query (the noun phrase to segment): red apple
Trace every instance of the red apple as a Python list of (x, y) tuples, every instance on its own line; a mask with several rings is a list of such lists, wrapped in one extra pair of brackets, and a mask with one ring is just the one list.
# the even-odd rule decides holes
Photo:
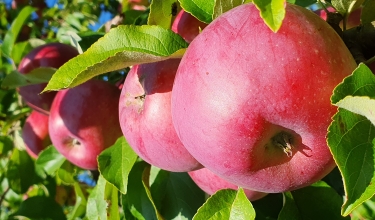
[(181, 10), (177, 15), (172, 25), (171, 30), (178, 34), (182, 36), (183, 39), (189, 43), (199, 34), (200, 30), (206, 28), (207, 24), (200, 21), (196, 18), (183, 10)]
[(22, 136), (25, 144), (26, 150), (30, 156), (36, 159), (41, 151), (51, 144), (51, 141), (49, 137), (48, 128), (48, 116), (44, 114), (40, 113), (36, 111), (32, 111), (32, 112), (27, 118), (23, 127), (22, 132)]
[(171, 59), (164, 61), (134, 66), (129, 72), (124, 83), (119, 104), (119, 115), (121, 128), (124, 135), (129, 144), (133, 149), (142, 159), (151, 164), (162, 169), (177, 172), (185, 172), (201, 168), (201, 165), (190, 155), (181, 142), (178, 137), (172, 123), (171, 110), (171, 92), (175, 75), (181, 59)]
[(177, 72), (172, 92), (172, 118), (176, 131), (187, 150), (203, 165), (219, 176), (241, 187), (264, 192), (282, 192), (297, 189), (311, 184), (325, 176), (336, 166), (326, 142), (327, 129), (336, 110), (330, 100), (334, 87), (353, 71), (357, 66), (352, 56), (339, 36), (331, 27), (318, 16), (305, 8), (287, 3), (285, 20), (276, 34), (270, 30), (259, 15), (258, 9), (252, 4), (241, 5), (223, 14), (211, 23), (192, 41), (182, 59)]
[(97, 169), (97, 156), (105, 149), (113, 145), (118, 138), (122, 135), (117, 113), (118, 109), (118, 102), (120, 94), (120, 90), (115, 86), (104, 81), (96, 80), (90, 80), (82, 84), (73, 88), (59, 91), (54, 100), (51, 107), (49, 122), (49, 131), (51, 140), (56, 149), (71, 162), (79, 167), (92, 170)]
[[(232, 189), (237, 190), (238, 188), (239, 187), (223, 179), (216, 175), (208, 169), (207, 168), (203, 168), (198, 170), (188, 172), (189, 175), (192, 179), (197, 185), (200, 188), (206, 193), (209, 195), (213, 195), (214, 194), (218, 191), (224, 189)], [(254, 201), (262, 198), (266, 196), (267, 194), (268, 193), (259, 192), (246, 189), (244, 189), (244, 191), (247, 197), (250, 201)]]
[[(26, 74), (36, 68), (43, 67), (47, 67), (58, 68), (66, 62), (72, 58), (78, 55), (78, 51), (72, 46), (60, 43), (49, 43), (35, 48), (23, 58), (18, 67), (18, 71), (24, 74)], [(35, 110), (39, 111), (46, 114), (49, 114), (49, 110), (53, 100), (57, 92), (49, 92), (40, 94), (47, 84), (48, 83), (40, 83), (42, 84), (37, 84), (25, 86), (19, 88), (19, 92), (22, 97), (29, 106)]]

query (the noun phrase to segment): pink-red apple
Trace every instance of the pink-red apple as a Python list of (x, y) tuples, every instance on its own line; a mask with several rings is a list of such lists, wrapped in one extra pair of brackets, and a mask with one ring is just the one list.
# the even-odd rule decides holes
[(172, 25), (171, 30), (178, 34), (182, 36), (183, 39), (189, 43), (199, 34), (201, 30), (205, 28), (207, 24), (200, 21), (196, 18), (183, 10), (181, 10), (177, 15)]
[[(209, 195), (213, 195), (214, 194), (218, 191), (224, 189), (232, 189), (237, 190), (238, 188), (239, 187), (223, 179), (216, 175), (208, 169), (207, 168), (203, 168), (198, 170), (188, 172), (188, 173), (191, 178), (197, 185), (200, 188), (206, 193)], [(250, 201), (254, 201), (262, 198), (265, 197), (268, 193), (253, 191), (252, 190), (244, 189), (244, 191), (247, 197)]]
[(122, 135), (117, 113), (118, 109), (118, 102), (120, 95), (120, 90), (115, 86), (104, 81), (96, 80), (90, 80), (73, 88), (59, 91), (54, 100), (51, 107), (49, 122), (49, 131), (51, 140), (56, 149), (71, 162), (79, 167), (92, 170), (97, 169), (97, 156), (105, 149), (113, 145), (117, 139)]
[(185, 172), (201, 168), (201, 166), (189, 153), (182, 144), (177, 135), (172, 123), (171, 108), (171, 94), (174, 78), (181, 59), (171, 59), (169, 60), (153, 63), (137, 65), (130, 70), (127, 76), (123, 86), (119, 103), (119, 113), (120, 123), (124, 136), (129, 144), (138, 155), (147, 162), (162, 169), (177, 172)]
[(40, 113), (36, 111), (32, 111), (32, 112), (27, 118), (23, 127), (22, 132), (22, 137), (24, 141), (27, 153), (32, 157), (36, 159), (41, 151), (51, 144), (51, 142), (48, 131), (48, 116), (44, 114)]
[[(72, 46), (60, 43), (48, 43), (35, 48), (23, 58), (18, 67), (18, 71), (24, 74), (26, 74), (36, 68), (43, 67), (47, 67), (58, 68), (66, 62), (72, 58), (78, 55), (78, 51)], [(53, 100), (57, 92), (49, 92), (40, 94), (47, 84), (48, 83), (40, 83), (42, 84), (37, 84), (25, 86), (19, 88), (19, 92), (22, 97), (29, 106), (35, 110), (39, 111), (45, 114), (49, 114), (49, 110)]]
[(211, 23), (192, 41), (182, 59), (177, 72), (172, 92), (172, 118), (176, 131), (185, 147), (201, 164), (222, 178), (244, 188), (268, 193), (289, 191), (309, 185), (325, 176), (336, 166), (326, 142), (327, 129), (336, 110), (331, 104), (330, 99), (334, 87), (353, 71), (357, 66), (352, 56), (339, 36), (327, 23), (314, 13), (304, 8), (286, 3), (286, 16), (280, 29), (275, 33), (266, 25), (253, 4), (243, 4), (221, 15)]

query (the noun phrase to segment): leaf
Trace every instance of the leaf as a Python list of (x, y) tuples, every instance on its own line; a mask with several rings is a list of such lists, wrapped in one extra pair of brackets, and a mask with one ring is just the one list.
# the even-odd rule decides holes
[(13, 148), (13, 144), (12, 139), (8, 136), (0, 136), (0, 156), (6, 156), (10, 150), (11, 151)]
[(285, 16), (285, 1), (283, 0), (254, 0), (253, 2), (260, 12), (260, 15), (263, 19), (266, 24), (273, 32), (277, 32), (281, 26), (283, 20)]
[(176, 0), (154, 0), (151, 2), (150, 9), (150, 13), (148, 19), (148, 25), (158, 25), (164, 28), (168, 29), (171, 27), (173, 15), (173, 7), (177, 7), (178, 1)]
[(363, 24), (367, 24), (373, 22), (371, 21), (375, 21), (375, 15), (374, 11), (375, 7), (375, 0), (366, 0), (364, 4), (362, 9), (361, 16), (361, 23)]
[(101, 219), (105, 220), (106, 219), (116, 220), (120, 219), (118, 211), (118, 200), (117, 189), (110, 184), (100, 175), (97, 184), (90, 194), (87, 202), (86, 217), (94, 220)]
[(36, 68), (31, 71), (27, 74), (23, 74), (17, 71), (13, 71), (5, 77), (1, 85), (2, 88), (12, 89), (23, 86), (42, 83), (48, 83), (54, 73), (55, 73), (56, 69), (47, 67), (39, 67), (41, 68)]
[(375, 219), (375, 214), (374, 209), (375, 211), (375, 197), (370, 198), (372, 199), (366, 201), (363, 203), (352, 212), (351, 215), (352, 219)]
[(12, 23), (12, 24), (6, 33), (1, 48), (2, 53), (9, 58), (11, 57), (14, 44), (16, 41), (18, 35), (23, 25), (28, 18), (35, 10), (35, 8), (28, 6), (27, 6), (22, 8), (22, 9), (19, 13), (16, 18)]
[(306, 7), (314, 4), (318, 1), (314, 0), (288, 0), (286, 1), (292, 4), (298, 5), (304, 7)]
[(8, 169), (6, 173), (9, 183), (11, 189), (17, 193), (21, 194), (25, 193), (34, 182), (35, 174), (35, 168), (33, 160), (32, 160), (25, 150), (21, 151), (14, 147), (13, 152), (8, 165)]
[(243, 4), (243, 0), (229, 0), (231, 1), (223, 0), (216, 0), (215, 2), (214, 9), (212, 17), (213, 20), (217, 18), (219, 16), (227, 11), (231, 10), (233, 8), (242, 4)]
[(375, 127), (363, 116), (355, 114), (344, 109), (339, 109), (338, 113), (333, 117), (333, 121), (328, 130), (328, 136), (327, 141), (336, 163), (343, 177), (346, 200), (342, 208), (342, 213), (345, 217), (352, 212), (359, 205), (370, 198), (375, 194), (375, 186), (371, 183), (375, 182), (375, 163), (374, 154), (375, 154), (373, 141), (375, 137)]
[(337, 11), (344, 16), (347, 17), (349, 13), (353, 12), (356, 9), (360, 7), (360, 5), (365, 1), (363, 0), (332, 0), (331, 3), (336, 10)]
[(214, 8), (215, 4), (215, 0), (179, 0), (181, 7), (187, 12), (191, 14), (199, 20), (206, 23), (210, 23), (212, 21)]
[(66, 159), (65, 157), (58, 152), (54, 146), (50, 146), (48, 147), (42, 151), (40, 153), (35, 163), (36, 165), (37, 166), (43, 168), (47, 174), (52, 175), (62, 166)]
[(57, 170), (57, 175), (61, 181), (65, 184), (72, 184), (76, 183), (74, 176), (76, 173), (76, 168), (73, 164), (66, 160), (65, 159), (63, 163)]
[(67, 218), (66, 217), (61, 206), (52, 198), (43, 196), (35, 196), (29, 198), (22, 202), (18, 211), (11, 216), (22, 216), (27, 217), (31, 219), (45, 219), (64, 220)]
[(123, 195), (123, 201), (126, 201), (128, 208), (133, 216), (138, 219), (144, 220), (153, 219), (157, 219), (157, 212), (154, 207), (154, 204), (150, 200), (149, 196), (147, 194), (143, 183), (144, 173), (145, 170), (150, 168), (150, 165), (143, 161), (135, 162), (135, 164), (129, 175), (129, 180), (127, 188), (127, 194)]
[(208, 199), (204, 205), (200, 208), (196, 214), (193, 219), (199, 220), (202, 219), (221, 220), (228, 219), (246, 219), (248, 220), (255, 219), (255, 212), (250, 202), (247, 198), (242, 188), (239, 188), (239, 190), (226, 189), (218, 191)]
[(375, 111), (374, 113), (375, 107), (375, 99), (370, 99), (369, 97), (363, 96), (346, 96), (345, 98), (336, 103), (336, 106), (347, 110), (360, 115), (364, 116), (369, 120), (370, 120), (373, 125), (375, 125)]
[(73, 220), (85, 214), (86, 210), (87, 202), (86, 197), (82, 190), (80, 185), (78, 182), (74, 182), (73, 187), (74, 185), (74, 189), (76, 200), (73, 210), (68, 214), (68, 218), (69, 220)]
[(150, 175), (151, 193), (152, 197), (157, 208), (165, 219), (192, 219), (194, 215), (197, 211), (200, 206), (202, 206), (205, 201), (205, 194), (191, 179), (187, 173), (181, 173), (171, 172), (152, 166)]
[(371, 98), (375, 98), (375, 93), (372, 91), (375, 91), (375, 76), (371, 71), (365, 64), (361, 63), (353, 72), (352, 74), (344, 79), (342, 83), (341, 83), (334, 89), (333, 94), (331, 98), (331, 103), (335, 104), (347, 96), (367, 96)]
[(278, 220), (287, 219), (302, 219), (306, 220), (325, 219), (333, 219), (337, 220), (342, 219), (351, 219), (346, 217), (341, 216), (340, 210), (342, 203), (342, 197), (332, 188), (323, 181), (319, 181), (309, 186), (290, 192), (284, 193), (284, 206), (279, 216)]
[(73, 58), (59, 68), (43, 91), (57, 90), (74, 87), (98, 75), (112, 71), (119, 70), (132, 65), (143, 63), (154, 62), (172, 58), (182, 57), (185, 48), (189, 45), (178, 35), (171, 31), (158, 26), (151, 26), (145, 25), (141, 26), (129, 25), (121, 25), (110, 30), (105, 36), (101, 38), (82, 54)]
[(105, 179), (116, 187), (122, 194), (126, 194), (127, 190), (128, 178), (130, 172), (132, 168), (135, 163), (138, 156), (132, 149), (126, 141), (124, 137), (120, 137), (113, 146), (103, 151), (98, 157), (98, 162), (99, 170)]
[(266, 220), (277, 219), (280, 212), (283, 207), (283, 194), (281, 193), (272, 193), (259, 200), (253, 201), (252, 202), (253, 207), (256, 213), (256, 219), (262, 220)]

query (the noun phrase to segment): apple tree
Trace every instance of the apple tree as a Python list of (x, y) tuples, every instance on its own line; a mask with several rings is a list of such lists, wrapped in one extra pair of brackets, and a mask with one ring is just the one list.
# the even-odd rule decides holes
[(375, 0), (237, 0), (112, 0), (106, 1), (2, 0), (0, 7), (0, 219), (265, 219), (375, 219), (375, 213), (375, 121), (372, 109), (375, 105)]

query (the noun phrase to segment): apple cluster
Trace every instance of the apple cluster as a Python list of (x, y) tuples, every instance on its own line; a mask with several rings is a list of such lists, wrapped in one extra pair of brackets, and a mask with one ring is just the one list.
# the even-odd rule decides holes
[[(176, 17), (171, 29), (190, 43), (182, 59), (170, 59), (159, 62), (135, 65), (128, 73), (121, 89), (103, 81), (91, 80), (71, 89), (60, 90), (54, 97), (52, 103), (42, 105), (41, 109), (48, 117), (46, 125), (39, 134), (41, 140), (49, 136), (56, 149), (74, 164), (86, 169), (97, 169), (96, 158), (101, 151), (110, 146), (122, 135), (140, 158), (154, 166), (173, 172), (187, 172), (200, 188), (208, 194), (212, 194), (221, 189), (243, 187), (250, 201), (259, 199), (270, 193), (286, 192), (307, 186), (321, 179), (336, 166), (326, 142), (327, 129), (336, 110), (329, 100), (335, 86), (351, 73), (357, 66), (352, 56), (338, 34), (320, 17), (307, 9), (286, 3), (286, 14), (283, 24), (277, 33), (272, 32), (259, 15), (258, 9), (252, 4), (241, 5), (223, 14), (208, 25), (182, 10)], [(61, 60), (57, 56), (67, 57), (69, 52), (60, 50), (53, 60)], [(40, 148), (30, 146), (35, 155)], [(53, 66), (49, 63), (33, 66)], [(31, 103), (22, 93), (26, 103)], [(72, 53), (70, 58), (77, 54)]]

